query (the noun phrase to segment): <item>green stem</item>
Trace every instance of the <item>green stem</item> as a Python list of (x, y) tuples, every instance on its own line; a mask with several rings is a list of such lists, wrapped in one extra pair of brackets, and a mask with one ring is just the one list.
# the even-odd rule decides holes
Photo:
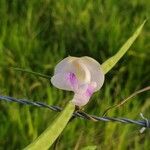
[(17, 71), (24, 72), (35, 75), (36, 76), (42, 77), (43, 78), (50, 79), (50, 76), (39, 73), (32, 71), (20, 68), (11, 67), (11, 69), (13, 69)]

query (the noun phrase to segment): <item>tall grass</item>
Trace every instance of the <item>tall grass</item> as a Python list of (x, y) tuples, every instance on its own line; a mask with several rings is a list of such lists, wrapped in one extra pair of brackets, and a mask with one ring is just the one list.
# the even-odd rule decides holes
[[(148, 0), (142, 1), (135, 0), (131, 1), (120, 0), (122, 1), (110, 0), (105, 1), (99, 0), (61, 0), (57, 1), (53, 0), (30, 0), (22, 1), (16, 0), (12, 1), (8, 0), (0, 0), (0, 95), (8, 95), (20, 98), (24, 98), (46, 102), (51, 105), (58, 105), (63, 107), (70, 98), (72, 93), (62, 91), (55, 88), (45, 80), (28, 74), (21, 73), (9, 68), (12, 67), (19, 67), (36, 71), (45, 74), (52, 75), (54, 67), (61, 59), (69, 55), (76, 56), (80, 56), (87, 55), (96, 59), (101, 63), (114, 54), (126, 40), (131, 35), (138, 25), (142, 23), (144, 19), (149, 17), (150, 11), (150, 3)], [(146, 86), (150, 84), (149, 77), (150, 79), (150, 49), (150, 45), (149, 41), (150, 37), (150, 25), (148, 21), (142, 33), (138, 39), (127, 54), (118, 64), (106, 77), (105, 84), (102, 89), (93, 96), (91, 102), (86, 106), (85, 111), (92, 114), (102, 115), (106, 108), (118, 102), (136, 90)], [(148, 130), (142, 134), (139, 134), (139, 127), (132, 125), (123, 125), (115, 123), (97, 123), (76, 119), (68, 125), (58, 143), (58, 149), (79, 149), (91, 145), (95, 145), (100, 149), (116, 149), (120, 150), (127, 149), (148, 149), (150, 144), (149, 140), (150, 134)], [(47, 110), (3, 102), (0, 102), (0, 149), (19, 149), (24, 147), (34, 139), (53, 121), (57, 114)], [(115, 109), (109, 112), (109, 116), (138, 118), (141, 111), (146, 117), (150, 117), (150, 102), (149, 93), (147, 92), (136, 97), (119, 109)]]

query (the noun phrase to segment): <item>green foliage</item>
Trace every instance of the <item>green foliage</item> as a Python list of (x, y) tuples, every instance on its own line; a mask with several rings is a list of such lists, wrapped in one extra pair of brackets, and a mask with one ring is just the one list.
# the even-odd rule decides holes
[[(55, 119), (57, 120), (53, 122), (53, 125), (51, 125), (32, 143), (26, 148), (24, 149), (28, 149), (35, 150), (39, 148), (46, 149), (47, 149), (52, 146), (52, 145), (54, 142), (58, 137), (61, 133), (67, 124), (72, 115), (73, 111), (75, 110), (73, 106), (72, 105), (68, 105), (60, 115), (60, 116)], [(144, 22), (137, 30), (132, 37), (130, 37), (127, 41), (117, 53), (118, 54), (116, 54), (107, 60), (102, 64), (102, 68), (105, 74), (110, 70), (111, 70), (114, 65), (115, 67), (115, 65), (125, 53), (129, 48), (140, 33), (145, 23), (145, 20)], [(49, 77), (45, 75), (31, 71), (26, 70), (18, 68), (14, 68), (15, 70), (24, 72), (36, 75), (37, 76), (49, 79)], [(93, 147), (89, 147), (85, 149), (93, 149)], [(94, 149), (96, 149), (95, 146)], [(61, 123), (61, 127), (60, 125)], [(71, 107), (68, 107), (69, 106)]]
[(75, 105), (71, 102), (70, 101), (58, 117), (54, 120), (53, 124), (48, 127), (38, 138), (24, 149), (25, 150), (35, 150), (39, 149), (46, 150), (50, 147), (52, 146), (52, 145), (64, 129), (65, 128), (73, 113), (75, 109)]
[[(15, 0), (11, 1), (5, 0), (0, 0), (0, 94), (13, 96), (19, 98), (25, 98), (37, 101), (42, 101), (52, 105), (57, 105), (63, 107), (73, 97), (70, 93), (54, 88), (47, 80), (13, 70), (8, 67), (17, 67), (35, 71), (43, 74), (52, 75), (54, 67), (58, 62), (68, 55), (77, 56), (87, 55), (96, 59), (102, 63), (117, 52), (120, 47), (142, 22), (145, 18), (149, 18), (150, 10), (150, 0), (141, 1), (137, 0), (128, 1), (122, 0), (121, 1), (111, 0), (104, 1), (98, 0), (61, 0), (57, 1), (51, 0), (38, 0), (23, 1)], [(98, 115), (102, 115), (105, 109), (119, 102), (136, 90), (149, 85), (150, 63), (150, 53), (149, 49), (150, 45), (150, 36), (149, 32), (150, 26), (148, 19), (140, 36), (124, 57), (106, 77), (105, 83), (100, 92), (98, 92), (92, 97), (91, 101), (84, 110), (89, 113)], [(150, 135), (148, 131), (144, 132), (143, 134), (139, 134), (139, 127), (132, 125), (125, 125), (114, 123), (96, 123), (79, 119), (74, 119), (63, 132), (63, 135), (57, 145), (57, 149), (80, 149), (89, 145), (96, 145), (98, 149), (114, 150), (131, 149), (147, 149), (150, 144)], [(23, 148), (40, 135), (47, 126), (53, 122), (57, 114), (48, 110), (8, 103), (4, 102), (0, 102), (0, 149), (19, 149)], [(150, 114), (150, 101), (148, 92), (138, 96), (127, 103), (119, 109), (115, 109), (109, 112), (108, 116), (125, 117), (138, 119), (140, 111), (148, 118)]]
[(120, 49), (116, 54), (107, 60), (102, 64), (102, 70), (103, 70), (105, 74), (113, 68), (116, 64), (124, 55), (136, 39), (139, 35), (140, 34), (143, 27), (146, 21), (145, 20), (142, 24), (136, 31), (126, 42)]

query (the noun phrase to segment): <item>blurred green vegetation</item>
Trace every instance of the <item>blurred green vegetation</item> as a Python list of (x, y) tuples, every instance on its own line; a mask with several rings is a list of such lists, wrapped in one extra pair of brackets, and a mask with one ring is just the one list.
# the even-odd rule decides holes
[[(59, 90), (52, 86), (47, 80), (13, 70), (9, 67), (20, 67), (52, 76), (54, 67), (60, 60), (69, 55), (74, 56), (89, 56), (94, 58), (101, 63), (111, 56), (116, 53), (121, 46), (142, 22), (145, 18), (149, 18), (150, 10), (150, 0), (134, 0), (130, 1), (122, 0), (119, 1), (115, 0), (57, 0), (27, 0), (23, 1), (19, 0), (0, 0), (0, 94), (12, 96), (18, 98), (24, 98), (36, 101), (42, 101), (52, 105), (57, 105), (62, 107), (72, 98), (72, 93)], [(128, 96), (136, 90), (144, 87), (150, 85), (150, 24), (148, 20), (141, 35), (136, 41), (124, 58), (119, 62), (115, 68), (106, 75), (105, 83), (102, 89), (93, 96), (90, 103), (86, 107), (84, 111), (101, 116), (106, 108), (117, 103)], [(67, 127), (64, 131), (57, 145), (58, 150), (69, 149), (79, 150), (85, 147), (93, 147), (97, 146), (97, 149), (116, 150), (123, 150), (130, 149), (145, 150), (149, 149), (150, 143), (150, 133), (148, 130), (141, 135), (139, 132), (140, 127), (133, 125), (127, 125), (116, 123), (92, 122), (79, 119), (75, 119)], [(21, 149), (27, 145), (41, 133), (54, 119), (58, 114), (48, 110), (14, 104), (0, 101), (0, 149), (11, 150)], [(150, 117), (150, 95), (148, 91), (132, 99), (122, 107), (109, 112), (108, 116), (124, 117), (138, 119), (141, 111), (146, 117)]]

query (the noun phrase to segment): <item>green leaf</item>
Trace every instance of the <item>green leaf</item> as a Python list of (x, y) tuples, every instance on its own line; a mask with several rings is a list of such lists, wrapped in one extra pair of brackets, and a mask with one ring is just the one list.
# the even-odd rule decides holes
[(23, 72), (35, 75), (36, 76), (42, 77), (43, 78), (50, 79), (50, 76), (39, 73), (32, 71), (20, 68), (11, 67), (11, 69), (13, 69), (17, 71)]
[(138, 28), (135, 32), (126, 42), (115, 55), (110, 58), (103, 63), (102, 66), (101, 66), (104, 73), (105, 74), (113, 68), (119, 60), (120, 60), (130, 47), (139, 35), (141, 32), (144, 25), (146, 21), (146, 19)]
[(49, 127), (34, 141), (23, 150), (38, 150), (36, 149), (42, 150), (46, 150), (51, 146), (61, 133), (65, 127), (72, 116), (73, 113), (75, 109), (75, 105), (71, 102), (69, 102), (65, 108), (61, 113)]

